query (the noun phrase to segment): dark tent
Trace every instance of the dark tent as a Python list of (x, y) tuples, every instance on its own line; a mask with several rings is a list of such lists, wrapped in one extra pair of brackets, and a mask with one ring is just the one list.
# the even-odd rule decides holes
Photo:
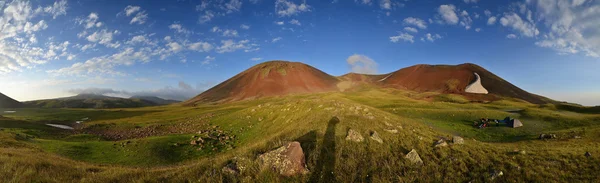
[(517, 119), (514, 119), (510, 120), (507, 124), (508, 126), (513, 128), (522, 127), (523, 125), (521, 121)]

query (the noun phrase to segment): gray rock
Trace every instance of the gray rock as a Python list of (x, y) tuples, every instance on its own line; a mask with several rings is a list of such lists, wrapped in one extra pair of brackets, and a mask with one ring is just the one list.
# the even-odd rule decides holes
[(286, 176), (291, 176), (299, 174), (303, 174), (308, 173), (308, 169), (306, 168), (305, 157), (303, 151), (299, 142), (294, 141), (287, 144), (279, 148), (261, 155), (257, 158), (260, 160), (262, 167), (270, 168), (274, 170), (280, 174)]
[(503, 172), (502, 171), (498, 171), (495, 170), (491, 171), (490, 176), (490, 180), (493, 180), (502, 176), (503, 176)]
[(590, 152), (586, 152), (584, 155), (589, 158), (590, 156), (591, 158), (591, 153)]
[(446, 143), (445, 139), (441, 139), (439, 140), (434, 143), (434, 147), (444, 147), (448, 146), (447, 141)]
[(378, 133), (375, 131), (374, 130), (371, 134), (370, 138), (375, 141), (381, 144), (382, 142), (383, 144), (383, 141), (380, 137)]
[(394, 134), (398, 133), (398, 130), (396, 129), (384, 129), (384, 131)]
[(464, 139), (462, 137), (458, 136), (453, 136), (453, 144), (464, 144)]
[(416, 165), (423, 165), (423, 162), (419, 155), (414, 148), (410, 152), (405, 155), (405, 158), (409, 160), (409, 162), (410, 162)]
[(364, 139), (361, 134), (356, 131), (351, 129), (349, 129), (348, 132), (346, 139), (347, 140), (357, 142), (362, 142)]

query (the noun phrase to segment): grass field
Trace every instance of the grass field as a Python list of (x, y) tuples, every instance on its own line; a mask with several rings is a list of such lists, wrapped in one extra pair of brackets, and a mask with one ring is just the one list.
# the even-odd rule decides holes
[[(600, 180), (600, 121), (600, 113), (595, 113), (592, 108), (582, 108), (548, 105), (535, 105), (512, 99), (508, 99), (487, 103), (471, 103), (460, 96), (434, 93), (418, 93), (388, 89), (372, 89), (367, 87), (347, 92), (289, 96), (222, 104), (208, 104), (192, 107), (175, 105), (141, 108), (93, 110), (83, 109), (15, 109), (17, 113), (3, 113), (0, 122), (0, 182), (272, 182), (490, 182), (491, 172), (502, 171), (504, 175), (493, 180), (500, 182), (592, 182)], [(267, 169), (263, 169), (256, 160), (258, 155), (278, 147), (289, 141), (301, 141), (310, 174), (289, 177), (282, 177)], [(190, 139), (198, 130), (221, 129), (224, 133), (236, 137), (231, 148), (218, 146), (200, 149), (190, 144)], [(473, 121), (483, 117), (501, 119), (507, 116), (518, 118), (525, 124), (520, 128), (494, 127), (479, 129), (472, 127)], [(235, 157), (246, 159), (247, 169), (238, 175), (233, 176), (222, 174), (221, 168)], [(433, 143), (442, 137), (450, 139), (454, 135), (465, 137), (465, 144), (434, 148)], [(416, 150), (424, 161), (424, 166), (414, 166), (403, 158), (412, 148)], [(44, 125), (48, 123), (70, 125), (83, 118), (91, 118), (73, 131), (57, 129)], [(359, 143), (344, 140), (348, 129), (354, 129), (365, 137), (365, 142)], [(373, 131), (377, 131), (384, 141), (382, 145), (367, 138)], [(537, 140), (541, 133), (557, 135), (557, 139)], [(398, 129), (398, 134), (388, 133), (385, 129)], [(340, 123), (330, 123), (334, 116), (340, 119)], [(593, 155), (588, 158), (583, 155), (588, 151)]]

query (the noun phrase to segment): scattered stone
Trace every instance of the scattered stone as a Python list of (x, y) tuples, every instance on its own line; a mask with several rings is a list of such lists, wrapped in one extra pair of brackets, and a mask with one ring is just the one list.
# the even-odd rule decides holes
[(581, 139), (581, 136), (574, 136), (575, 139)]
[(253, 109), (252, 108), (251, 112), (255, 112), (257, 110)]
[(259, 123), (260, 122), (264, 119), (261, 117), (259, 118), (258, 119)]
[(267, 167), (272, 169), (284, 176), (291, 176), (299, 174), (303, 174), (308, 173), (308, 169), (306, 168), (305, 157), (303, 151), (299, 142), (294, 141), (287, 144), (275, 150), (266, 153), (259, 156), (258, 160), (259, 159), (263, 167)]
[(528, 153), (524, 150), (520, 150), (518, 153), (522, 155), (526, 155)]
[(361, 134), (356, 131), (351, 129), (349, 129), (348, 132), (346, 139), (347, 140), (353, 141), (356, 142), (362, 142), (364, 139)]
[(392, 125), (386, 121), (384, 121), (384, 124), (387, 126), (391, 127)]
[(374, 116), (370, 115), (366, 117), (368, 118), (366, 119), (374, 120), (376, 118)]
[(383, 141), (380, 137), (376, 131), (373, 131), (371, 134), (370, 138), (375, 141), (381, 144), (382, 142), (383, 144)]
[(246, 160), (248, 159), (235, 157), (221, 169), (224, 174), (237, 175), (244, 172), (247, 168), (248, 162), (250, 161)]
[(400, 125), (396, 126), (400, 129), (403, 129), (403, 126)]
[(503, 172), (501, 171), (492, 170), (490, 173), (490, 180), (493, 180), (499, 177), (503, 176)]
[(396, 129), (384, 129), (384, 131), (394, 134), (398, 133), (398, 130)]
[(413, 149), (408, 153), (406, 154), (405, 158), (409, 160), (411, 163), (421, 166), (419, 165), (423, 165), (423, 162), (419, 155), (416, 151), (417, 150)]
[(586, 152), (584, 155), (589, 158), (590, 156), (591, 158), (591, 153), (590, 152)]
[(462, 137), (458, 136), (453, 136), (453, 144), (464, 144), (464, 139)]
[(434, 143), (434, 147), (443, 147), (448, 146), (447, 141), (446, 143), (445, 139), (441, 139), (439, 140)]
[(540, 140), (551, 139), (555, 139), (557, 138), (556, 134), (540, 134), (539, 138)]

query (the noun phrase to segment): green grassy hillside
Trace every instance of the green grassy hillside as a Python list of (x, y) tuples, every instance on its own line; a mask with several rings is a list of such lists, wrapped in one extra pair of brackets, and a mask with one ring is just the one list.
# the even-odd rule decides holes
[[(91, 109), (27, 109), (4, 115), (0, 121), (0, 182), (259, 182), (476, 182), (490, 182), (490, 172), (502, 171), (504, 175), (493, 180), (500, 182), (590, 182), (600, 178), (596, 172), (600, 170), (600, 113), (579, 113), (565, 110), (551, 104), (537, 105), (511, 99), (506, 99), (489, 103), (470, 103), (459, 96), (434, 93), (420, 93), (390, 89), (373, 89), (366, 87), (350, 92), (287, 96), (214, 105), (199, 105), (195, 107), (184, 107), (175, 105), (142, 108), (97, 110)], [(300, 141), (306, 156), (308, 174), (289, 177), (282, 177), (268, 169), (262, 169), (257, 161), (258, 155), (278, 147), (289, 141)], [(231, 139), (225, 143), (232, 145), (217, 145), (201, 148), (190, 144), (191, 137), (202, 131), (214, 129), (221, 131)], [(484, 117), (501, 119), (507, 116), (521, 119), (525, 125), (521, 128), (495, 127), (479, 129), (472, 126), (474, 120)], [(235, 176), (224, 175), (221, 168), (235, 157), (247, 159), (246, 170)], [(465, 138), (465, 144), (434, 148), (433, 143), (441, 138), (451, 139), (455, 134)], [(424, 161), (424, 166), (414, 166), (403, 158), (412, 148), (416, 150)], [(365, 142), (359, 143), (344, 140), (348, 129), (356, 130), (365, 138)], [(56, 129), (43, 125), (49, 122), (77, 126), (74, 131)], [(376, 143), (367, 136), (373, 131), (378, 132), (385, 143)], [(557, 135), (557, 139), (537, 140), (541, 133)], [(79, 126), (72, 123), (82, 118), (91, 118)], [(588, 151), (593, 155), (588, 158), (583, 155)], [(333, 117), (339, 118), (339, 123), (332, 122)], [(386, 132), (394, 128), (398, 133)]]

